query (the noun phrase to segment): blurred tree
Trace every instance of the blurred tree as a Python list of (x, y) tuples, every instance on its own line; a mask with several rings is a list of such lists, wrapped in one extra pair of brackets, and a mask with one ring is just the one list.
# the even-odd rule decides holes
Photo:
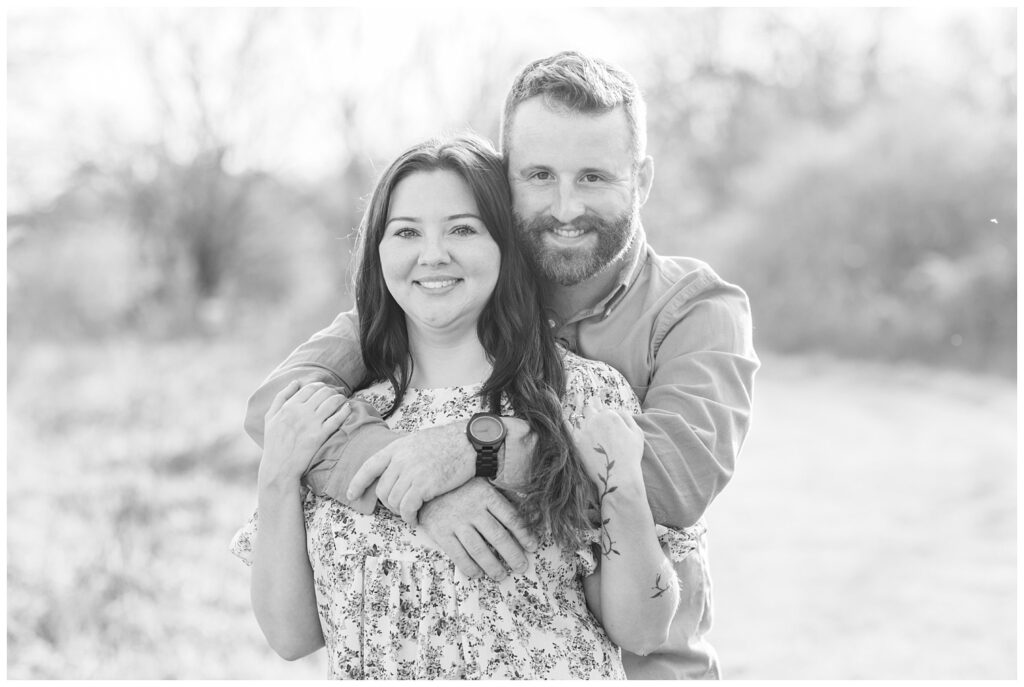
[[(15, 318), (99, 322), (112, 312), (148, 328), (187, 328), (250, 304), (256, 310), (277, 298), (289, 313), (316, 301), (336, 303), (347, 282), (351, 238), (376, 175), (397, 152), (429, 136), (470, 126), (496, 138), (502, 97), (514, 73), (529, 59), (571, 47), (622, 60), (643, 86), (649, 103), (650, 151), (656, 161), (655, 190), (643, 213), (649, 238), (663, 252), (707, 257), (728, 277), (734, 268), (759, 305), (763, 342), (790, 350), (821, 347), (851, 353), (979, 360), (1014, 338), (1002, 324), (1015, 275), (1015, 208), (1009, 209), (1005, 156), (1016, 151), (1016, 40), (1013, 10), (678, 8), (502, 9), (344, 7), (266, 10), (191, 8), (102, 14), (62, 11), (13, 18), (9, 54), (9, 228), (23, 232), (14, 246)], [(811, 292), (831, 307), (813, 319), (794, 306)], [(43, 295), (64, 307), (62, 318), (48, 317)], [(101, 45), (112, 48), (102, 68), (90, 63)], [(974, 222), (981, 213), (999, 221), (980, 230)], [(972, 300), (995, 304), (992, 311), (969, 307)], [(113, 249), (127, 234), (131, 253)], [(112, 280), (104, 293), (87, 285)]]
[(920, 95), (913, 103), (896, 103), (864, 109), (850, 125), (836, 132), (812, 126), (777, 143), (786, 153), (765, 154), (764, 162), (744, 174), (744, 233), (737, 236), (724, 269), (742, 275), (757, 315), (759, 340), (771, 348), (792, 351), (822, 349), (858, 356), (919, 359), (1010, 373), (1015, 372), (1016, 238), (1015, 130), (1011, 120), (929, 100)]

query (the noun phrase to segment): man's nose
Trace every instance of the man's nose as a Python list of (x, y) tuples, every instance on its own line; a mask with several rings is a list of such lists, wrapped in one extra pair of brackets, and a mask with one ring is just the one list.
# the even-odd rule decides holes
[(445, 242), (442, 238), (428, 238), (425, 242), (419, 257), (418, 264), (426, 266), (433, 266), (450, 262), (450, 257)]
[(566, 181), (559, 185), (552, 203), (551, 214), (555, 219), (564, 224), (568, 224), (578, 217), (584, 214), (585, 209), (574, 182)]

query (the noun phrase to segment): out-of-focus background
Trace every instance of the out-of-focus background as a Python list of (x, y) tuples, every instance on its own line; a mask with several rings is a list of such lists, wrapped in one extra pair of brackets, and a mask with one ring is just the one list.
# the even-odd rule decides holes
[(758, 376), (753, 427), (733, 480), (709, 511), (717, 615), (712, 637), (732, 678), (1014, 678), (1016, 673), (1016, 11), (1012, 9), (380, 9), (9, 10), (7, 19), (8, 225), (8, 678), (239, 678), (324, 676), (323, 653), (288, 664), (268, 650), (249, 609), (247, 568), (227, 554), (228, 541), (254, 507), (258, 450), (240, 429), (246, 397), (280, 359), (349, 304), (351, 236), (376, 175), (402, 149), (437, 132), (472, 128), (495, 139), (504, 91), (525, 61), (571, 47), (605, 57), (632, 72), (647, 95), (656, 183), (643, 215), (650, 242), (662, 253), (700, 256), (749, 292), (763, 368)]

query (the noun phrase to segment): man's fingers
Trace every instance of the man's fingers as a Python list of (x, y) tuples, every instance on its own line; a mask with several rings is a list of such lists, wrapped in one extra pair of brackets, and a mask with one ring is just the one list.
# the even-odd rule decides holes
[(525, 572), (527, 568), (527, 561), (523, 549), (513, 537), (498, 520), (492, 518), (488, 521), (477, 523), (478, 532), (516, 574)]
[[(400, 507), (405, 495), (410, 489), (412, 485), (411, 479), (407, 475), (399, 474), (394, 481), (388, 494), (386, 503), (392, 512), (400, 515)], [(388, 471), (381, 477), (382, 481), (388, 478)]]
[(292, 380), (277, 393), (274, 398), (271, 405), (266, 414), (268, 418), (276, 414), (287, 400), (299, 390), (300, 385), (298, 380)]
[(414, 527), (418, 524), (417, 519), (417, 515), (424, 502), (420, 490), (414, 486), (406, 491), (399, 506), (399, 512), (402, 519), (410, 525)]
[(535, 552), (539, 546), (537, 537), (525, 524), (514, 506), (506, 499), (499, 494), (494, 494), (495, 497), (488, 506), (488, 510), (502, 527), (512, 534), (522, 547), (528, 551)]
[(380, 452), (370, 457), (356, 472), (351, 481), (348, 489), (346, 495), (349, 500), (357, 499), (386, 469), (390, 462), (390, 454)]
[(386, 469), (379, 475), (376, 491), (378, 499), (383, 505), (397, 514), (396, 510), (391, 506), (391, 494), (395, 486), (400, 475), (397, 470)]
[(484, 540), (473, 526), (466, 525), (456, 531), (456, 535), (463, 547), (476, 564), (481, 567), (486, 575), (497, 581), (503, 580), (507, 575), (505, 568), (487, 545)]
[(453, 562), (458, 570), (464, 574), (467, 578), (475, 578), (481, 576), (483, 573), (482, 569), (476, 564), (459, 541), (455, 536), (447, 535), (449, 536), (440, 537), (436, 542), (438, 546)]

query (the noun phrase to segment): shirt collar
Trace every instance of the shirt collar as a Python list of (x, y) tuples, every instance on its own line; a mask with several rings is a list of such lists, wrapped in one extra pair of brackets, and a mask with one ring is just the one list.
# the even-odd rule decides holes
[(620, 268), (612, 290), (593, 307), (576, 313), (565, 322), (559, 322), (557, 315), (551, 307), (545, 307), (545, 314), (551, 327), (555, 327), (599, 315), (603, 318), (610, 316), (613, 309), (624, 297), (630, 285), (637, 279), (645, 264), (648, 250), (645, 233), (641, 225), (637, 231), (635, 245), (631, 249), (629, 255)]
[(639, 275), (644, 265), (647, 252), (646, 236), (643, 227), (638, 226), (635, 244), (630, 255), (621, 268), (614, 286), (606, 298), (602, 299), (595, 308), (595, 312), (603, 312), (604, 317), (609, 316), (613, 308), (621, 301), (629, 287)]

